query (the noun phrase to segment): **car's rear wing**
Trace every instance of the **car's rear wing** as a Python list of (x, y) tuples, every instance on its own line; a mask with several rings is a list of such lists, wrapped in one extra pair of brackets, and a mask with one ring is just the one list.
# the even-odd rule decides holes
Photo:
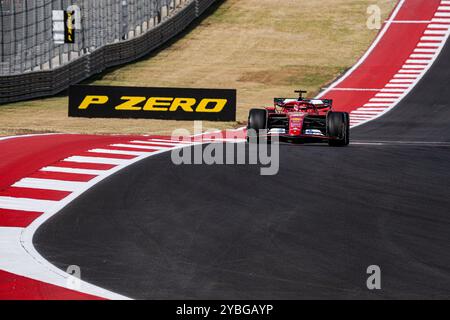
[(277, 106), (282, 106), (287, 103), (296, 101), (301, 102), (311, 103), (311, 104), (319, 106), (330, 107), (332, 106), (333, 100), (331, 99), (306, 99), (300, 98), (302, 99), (296, 98), (274, 98), (274, 105)]

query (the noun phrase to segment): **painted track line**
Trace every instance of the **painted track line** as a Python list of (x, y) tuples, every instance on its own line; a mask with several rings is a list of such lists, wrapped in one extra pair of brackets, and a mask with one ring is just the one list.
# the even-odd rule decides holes
[(104, 149), (99, 148), (95, 149), (92, 149), (87, 152), (96, 153), (100, 153), (118, 155), (122, 155), (139, 156), (147, 153), (149, 152), (142, 152), (125, 150), (109, 149)]
[(170, 147), (174, 147), (178, 145), (180, 145), (180, 143), (168, 142), (157, 141), (149, 140), (134, 140), (130, 142), (132, 143), (148, 145), (153, 145), (159, 147), (166, 147), (166, 148)]
[(85, 163), (98, 164), (103, 164), (120, 165), (128, 162), (129, 160), (116, 159), (112, 158), (93, 157), (81, 156), (72, 156), (65, 159), (64, 160), (64, 161), (75, 162)]
[(49, 190), (64, 191), (68, 191), (73, 192), (83, 188), (86, 182), (65, 181), (61, 180), (40, 179), (32, 178), (24, 178), (12, 185), (14, 187), (30, 188), (39, 189)]
[(149, 139), (146, 141), (158, 143), (160, 142), (165, 143), (172, 145), (176, 145), (185, 144), (189, 145), (192, 142), (186, 141), (177, 140), (169, 139), (161, 139), (151, 138), (153, 139)]
[(83, 169), (72, 168), (62, 167), (49, 166), (41, 169), (40, 171), (49, 172), (68, 173), (79, 174), (96, 175), (100, 175), (106, 172), (107, 172), (107, 170), (103, 170)]
[(155, 150), (153, 151), (162, 150), (168, 150), (168, 147), (166, 146), (163, 147), (159, 146), (154, 146), (144, 145), (134, 144), (128, 143), (130, 144), (112, 144), (111, 146), (115, 147), (128, 148), (138, 149)]
[(3, 209), (15, 210), (22, 211), (43, 212), (56, 205), (59, 201), (46, 200), (30, 199), (26, 198), (4, 197), (0, 196), (0, 208)]

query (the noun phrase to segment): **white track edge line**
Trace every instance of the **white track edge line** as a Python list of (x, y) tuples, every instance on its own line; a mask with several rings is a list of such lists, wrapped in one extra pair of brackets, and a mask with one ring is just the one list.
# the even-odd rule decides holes
[(64, 133), (43, 133), (41, 134), (32, 134), (20, 135), (16, 135), (10, 136), (0, 137), (0, 141), (13, 139), (22, 138), (35, 137), (42, 136), (59, 135), (72, 135), (74, 134)]

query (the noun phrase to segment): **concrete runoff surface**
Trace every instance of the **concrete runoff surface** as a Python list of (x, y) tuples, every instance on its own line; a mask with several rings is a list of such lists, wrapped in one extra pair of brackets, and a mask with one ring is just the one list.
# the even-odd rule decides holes
[[(353, 144), (346, 148), (331, 148), (319, 145), (281, 145), (280, 173), (276, 176), (262, 177), (257, 166), (173, 166), (169, 154), (161, 154), (138, 163), (101, 182), (39, 228), (34, 240), (36, 248), (52, 263), (62, 268), (75, 263), (81, 267), (83, 279), (110, 290), (135, 298), (162, 299), (285, 299), (318, 298), (355, 299), (402, 298), (450, 298), (450, 226), (449, 207), (450, 173), (448, 169), (450, 130), (450, 93), (446, 88), (450, 73), (450, 47), (448, 43), (439, 58), (418, 86), (401, 104), (381, 118), (352, 130)], [(381, 290), (369, 291), (366, 286), (368, 265), (378, 265), (381, 269)]]

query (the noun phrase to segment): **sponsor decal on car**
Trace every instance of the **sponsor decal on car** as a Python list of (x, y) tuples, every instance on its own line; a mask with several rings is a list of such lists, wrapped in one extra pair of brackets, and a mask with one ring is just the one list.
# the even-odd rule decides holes
[(323, 136), (323, 134), (320, 130), (316, 129), (306, 129), (304, 133), (304, 134), (309, 135), (319, 135)]

